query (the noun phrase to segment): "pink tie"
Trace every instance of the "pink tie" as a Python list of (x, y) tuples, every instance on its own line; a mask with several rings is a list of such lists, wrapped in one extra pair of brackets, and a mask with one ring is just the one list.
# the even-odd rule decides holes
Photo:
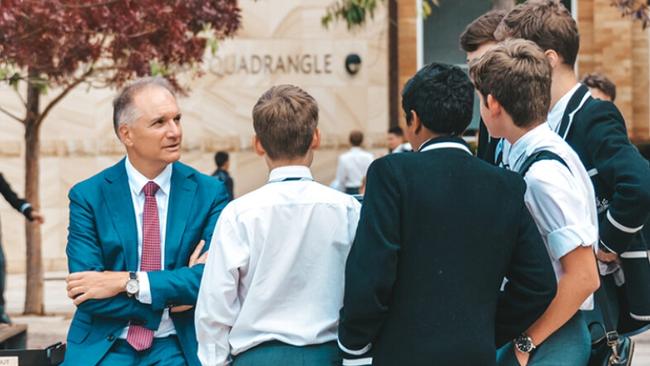
[[(140, 270), (145, 272), (152, 271), (157, 271), (161, 269), (161, 249), (160, 228), (157, 205), (155, 195), (159, 188), (157, 184), (150, 180), (144, 187), (145, 201), (143, 215), (143, 238)], [(151, 347), (153, 340), (154, 331), (138, 325), (130, 325), (127, 334), (127, 341), (135, 350), (140, 351), (145, 350)]]

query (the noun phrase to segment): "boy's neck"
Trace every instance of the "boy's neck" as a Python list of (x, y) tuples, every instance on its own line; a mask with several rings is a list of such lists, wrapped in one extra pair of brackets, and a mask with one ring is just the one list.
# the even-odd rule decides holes
[(570, 91), (578, 82), (573, 69), (565, 65), (561, 65), (553, 69), (552, 81), (551, 90), (551, 100), (550, 109), (552, 109), (560, 99)]
[(529, 132), (534, 129), (541, 125), (545, 121), (541, 121), (522, 127), (517, 126), (513, 123), (506, 133), (505, 132), (504, 137), (512, 146), (520, 139)]
[(307, 155), (302, 157), (289, 159), (275, 159), (275, 160), (267, 158), (265, 159), (269, 170), (269, 172), (277, 168), (288, 166), (304, 166), (308, 168), (311, 166), (313, 159), (313, 154), (309, 153)]

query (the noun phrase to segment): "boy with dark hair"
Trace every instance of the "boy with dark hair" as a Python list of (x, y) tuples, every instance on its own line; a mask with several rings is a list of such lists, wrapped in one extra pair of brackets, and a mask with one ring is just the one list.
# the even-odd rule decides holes
[(215, 154), (214, 158), (217, 169), (212, 175), (214, 177), (222, 181), (225, 185), (229, 194), (229, 201), (234, 199), (234, 184), (233, 180), (228, 171), (229, 169), (230, 162), (228, 153), (224, 151), (219, 151)]
[[(556, 286), (552, 268), (539, 234), (523, 202), (525, 185), (521, 177), (490, 165), (474, 157), (461, 136), (471, 120), (474, 90), (466, 74), (458, 67), (434, 63), (425, 67), (407, 82), (402, 93), (402, 104), (407, 123), (406, 136), (417, 152), (410, 154), (391, 154), (374, 161), (368, 172), (364, 206), (355, 240), (346, 265), (344, 306), (339, 327), (339, 346), (344, 353), (344, 365), (397, 365), (428, 366), (435, 364), (450, 366), (495, 365), (496, 355), (495, 342), (503, 344), (522, 332), (542, 314), (555, 294)], [(499, 289), (506, 275), (510, 280), (502, 294)], [(500, 215), (493, 215), (492, 207), (500, 207)]]
[[(480, 16), (468, 25), (460, 37), (460, 44), (463, 51), (467, 53), (467, 61), (468, 63), (482, 55), (497, 44), (494, 33), (503, 18), (508, 13), (504, 10), (492, 10)], [(478, 157), (492, 164), (497, 164), (495, 151), (500, 139), (491, 137), (488, 132), (482, 119), (479, 125), (477, 156)]]
[(614, 102), (616, 98), (616, 87), (614, 83), (609, 79), (605, 76), (599, 73), (591, 73), (584, 76), (581, 82), (588, 87), (593, 97), (599, 99), (607, 101)]
[(544, 240), (558, 279), (558, 291), (556, 297), (542, 316), (508, 346), (499, 351), (498, 364), (506, 366), (527, 365), (534, 350), (530, 365), (586, 365), (590, 352), (590, 335), (580, 309), (589, 310), (593, 308), (592, 294), (600, 285), (594, 257), (594, 247), (597, 243), (597, 219), (594, 194), (590, 179), (579, 158), (567, 143), (554, 133), (545, 122), (550, 101), (551, 77), (550, 65), (543, 52), (532, 42), (524, 40), (507, 40), (493, 48), (470, 65), (470, 73), (479, 95), (482, 116), (491, 135), (504, 138), (511, 144), (510, 153), (502, 158), (506, 166), (524, 176), (527, 184), (525, 202)]
[(209, 255), (198, 297), (195, 321), (201, 362), (211, 366), (227, 364), (231, 355), (235, 366), (252, 366), (335, 365), (341, 362), (336, 343), (338, 312), (342, 305), (344, 265), (354, 237), (361, 206), (353, 197), (314, 182), (309, 167), (312, 163), (314, 151), (319, 146), (318, 107), (315, 100), (299, 87), (281, 84), (263, 94), (253, 109), (254, 149), (258, 155), (263, 156), (270, 172), (268, 184), (231, 202), (224, 210), (215, 230), (213, 251)]
[[(599, 216), (599, 248), (597, 255), (603, 284), (610, 294), (610, 301), (616, 300), (614, 283), (625, 281), (628, 289), (630, 305), (630, 316), (638, 320), (650, 320), (650, 275), (648, 265), (647, 243), (640, 233), (650, 214), (650, 169), (635, 147), (629, 141), (623, 117), (613, 103), (592, 98), (587, 87), (578, 82), (574, 68), (578, 53), (580, 39), (576, 22), (566, 8), (557, 0), (529, 0), (513, 9), (504, 19), (495, 33), (496, 39), (521, 38), (533, 41), (543, 50), (552, 68), (551, 107), (548, 116), (548, 125), (575, 150), (589, 174), (593, 184)], [(624, 281), (619, 270), (619, 258), (625, 272)], [(628, 310), (622, 312), (626, 317)]]

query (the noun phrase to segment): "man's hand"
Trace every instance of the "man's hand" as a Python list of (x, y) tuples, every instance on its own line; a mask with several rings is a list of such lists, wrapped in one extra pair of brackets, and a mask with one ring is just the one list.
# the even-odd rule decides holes
[(67, 293), (69, 298), (73, 299), (74, 304), (77, 306), (89, 299), (104, 299), (113, 297), (124, 291), (126, 283), (129, 279), (128, 272), (116, 272), (106, 271), (102, 272), (92, 271), (80, 272), (70, 274), (66, 279), (67, 285)]
[(614, 262), (618, 260), (618, 255), (614, 253), (607, 252), (600, 249), (599, 248), (596, 255), (598, 260), (604, 263), (609, 263)]
[[(205, 244), (205, 240), (201, 240), (197, 245), (197, 246), (190, 257), (188, 265), (190, 268), (198, 264), (205, 264), (207, 260), (208, 252), (206, 252), (201, 255), (201, 252)], [(171, 308), (171, 313), (178, 313), (190, 310), (194, 307), (191, 305), (180, 305)]]
[(514, 347), (514, 352), (518, 362), (520, 366), (527, 366), (528, 362), (529, 362), (530, 354), (528, 353), (524, 353), (519, 351), (515, 348)]
[(45, 222), (45, 218), (44, 217), (40, 212), (36, 211), (32, 211), (31, 214), (31, 216), (34, 222), (38, 224), (42, 224)]
[(201, 255), (201, 252), (205, 244), (205, 240), (201, 240), (197, 245), (195, 249), (190, 257), (188, 265), (190, 267), (192, 267), (198, 264), (205, 264), (207, 260), (208, 253), (207, 251)]

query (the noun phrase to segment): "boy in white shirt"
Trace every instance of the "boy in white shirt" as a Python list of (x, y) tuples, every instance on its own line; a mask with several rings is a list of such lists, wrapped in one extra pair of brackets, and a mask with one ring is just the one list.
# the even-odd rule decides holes
[(198, 298), (195, 318), (199, 358), (203, 365), (226, 365), (232, 357), (232, 364), (239, 366), (253, 365), (278, 366), (305, 365), (332, 365), (341, 362), (336, 342), (339, 310), (342, 306), (345, 262), (356, 231), (361, 206), (353, 197), (315, 182), (310, 171), (314, 151), (320, 144), (317, 102), (307, 93), (294, 85), (275, 86), (262, 95), (253, 109), (254, 147), (257, 154), (264, 157), (270, 172), (268, 184), (233, 201), (224, 209), (216, 227)]
[(578, 156), (564, 140), (552, 131), (545, 121), (550, 102), (551, 67), (542, 50), (529, 40), (506, 40), (470, 64), (470, 73), (480, 98), (481, 115), (491, 135), (504, 138), (512, 145), (503, 159), (506, 167), (523, 175), (527, 183), (525, 202), (544, 240), (558, 279), (558, 290), (556, 296), (542, 316), (523, 334), (498, 352), (498, 365), (587, 365), (590, 349), (590, 335), (580, 311), (593, 308), (592, 293), (599, 287), (594, 251), (598, 238), (597, 216), (593, 188), (589, 177)]

